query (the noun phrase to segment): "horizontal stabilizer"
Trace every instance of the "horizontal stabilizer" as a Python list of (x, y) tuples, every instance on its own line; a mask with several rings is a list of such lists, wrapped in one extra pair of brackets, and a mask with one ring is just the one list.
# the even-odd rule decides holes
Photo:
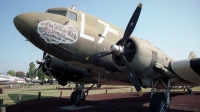
[(192, 51), (191, 51), (188, 57), (188, 59), (191, 59), (196, 58), (196, 54)]

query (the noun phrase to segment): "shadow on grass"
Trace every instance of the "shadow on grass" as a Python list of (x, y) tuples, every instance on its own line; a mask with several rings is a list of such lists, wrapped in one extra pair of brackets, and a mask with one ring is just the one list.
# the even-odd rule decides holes
[[(15, 104), (27, 101), (32, 100), (39, 99), (39, 96), (38, 95), (24, 94), (9, 94), (7, 95), (11, 98), (9, 99), (12, 100), (14, 104)], [(41, 94), (40, 99), (48, 98), (52, 98), (54, 96), (42, 96)], [(5, 104), (2, 106), (6, 106), (4, 107), (9, 106), (9, 104)]]
[[(146, 93), (142, 96), (144, 97), (140, 97), (136, 94), (128, 93), (122, 93), (118, 94), (116, 93), (113, 93), (109, 94), (102, 94), (90, 95), (86, 98), (87, 102), (85, 102), (85, 106), (86, 105), (94, 106), (91, 108), (84, 109), (80, 110), (76, 110), (72, 112), (91, 112), (95, 111), (98, 112), (102, 111), (113, 112), (117, 111), (120, 112), (133, 112), (131, 111), (138, 112), (148, 112), (150, 111), (149, 107), (150, 93)], [(7, 112), (14, 112), (12, 111), (19, 112), (28, 112), (32, 111), (43, 112), (43, 111), (48, 112), (54, 112), (52, 111), (61, 112), (65, 112), (70, 110), (65, 110), (60, 108), (60, 107), (69, 106), (71, 105), (69, 97), (57, 97), (55, 98), (50, 98), (38, 100), (38, 99), (30, 101), (23, 102), (16, 105), (11, 105), (6, 108)], [(190, 95), (185, 95), (185, 93), (172, 93), (171, 96), (172, 96), (172, 100), (177, 103), (180, 101), (185, 104), (183, 108), (187, 108), (190, 106), (190, 102), (184, 100), (183, 98), (186, 96), (190, 99)], [(170, 112), (191, 112), (194, 110), (189, 111), (188, 109), (184, 110), (182, 107), (178, 106), (172, 104), (172, 109), (171, 107)], [(200, 99), (200, 93), (196, 93), (191, 95), (192, 97), (196, 99)], [(177, 96), (181, 97), (177, 99), (176, 100)], [(198, 110), (198, 105), (194, 108), (197, 108)], [(35, 96), (32, 96), (37, 98), (36, 94)], [(193, 102), (193, 99), (189, 101)], [(193, 104), (193, 109), (194, 107), (194, 105)]]

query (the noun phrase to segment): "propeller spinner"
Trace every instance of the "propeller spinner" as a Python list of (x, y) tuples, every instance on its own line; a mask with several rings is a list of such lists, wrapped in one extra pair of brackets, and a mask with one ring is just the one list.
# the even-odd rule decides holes
[(129, 38), (133, 31), (135, 27), (137, 22), (142, 8), (142, 4), (139, 4), (135, 10), (135, 11), (132, 16), (127, 26), (123, 37), (119, 45), (112, 45), (110, 49), (111, 49), (111, 52), (102, 52), (92, 55), (89, 56), (85, 59), (87, 60), (91, 60), (92, 62), (92, 60), (100, 58), (111, 54), (115, 54), (121, 57), (122, 58), (124, 62), (128, 73), (130, 77), (132, 83), (135, 88), (140, 96), (144, 95), (143, 94), (141, 88), (141, 87), (138, 80), (136, 75), (126, 58), (124, 54), (124, 46), (126, 42)]

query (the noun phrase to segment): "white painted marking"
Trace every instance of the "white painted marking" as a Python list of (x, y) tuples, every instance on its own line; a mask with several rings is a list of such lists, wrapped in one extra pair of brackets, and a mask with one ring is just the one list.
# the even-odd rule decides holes
[(102, 36), (98, 42), (100, 44), (103, 42), (104, 38)]
[(106, 23), (100, 20), (98, 20), (98, 22), (103, 24), (105, 27), (105, 29), (102, 35), (103, 37), (102, 36), (98, 42), (100, 45), (102, 43), (108, 32), (110, 28), (109, 24)]
[(109, 32), (110, 32), (118, 36), (119, 36), (119, 32), (116, 30), (110, 27)]
[(48, 43), (54, 44), (58, 44), (63, 43), (71, 44), (77, 41), (78, 37), (78, 30), (74, 27), (70, 25), (68, 25), (66, 26), (59, 23), (53, 22), (49, 20), (45, 20), (47, 21), (43, 21), (38, 24), (37, 30), (41, 37), (42, 38)]
[[(119, 36), (119, 32), (116, 30), (112, 28), (110, 28), (109, 24), (106, 23), (100, 20), (98, 20), (98, 22), (103, 24), (105, 27), (104, 31), (101, 38), (99, 39), (98, 43), (101, 44), (105, 38), (108, 32), (110, 32), (118, 36)], [(80, 37), (81, 37), (91, 41), (94, 41), (96, 39), (94, 37), (84, 34), (85, 28), (85, 16), (82, 12), (81, 14), (81, 22)]]
[(102, 35), (103, 35), (105, 38), (110, 28), (109, 24), (106, 23), (100, 20), (98, 20), (98, 22), (104, 24), (105, 28), (105, 29)]
[(104, 24), (105, 28), (105, 29), (102, 35), (105, 37), (106, 37), (106, 36), (108, 32), (108, 31), (118, 36), (119, 36), (119, 32), (116, 30), (110, 27), (109, 24), (106, 23), (100, 20), (98, 20), (98, 22)]
[(193, 83), (200, 84), (200, 76), (191, 68), (190, 63), (190, 59), (185, 59), (183, 60), (174, 60), (171, 62), (171, 66), (172, 70), (182, 78), (188, 81)]
[(84, 34), (85, 28), (85, 16), (82, 12), (81, 15), (81, 26), (80, 37), (87, 39), (91, 41), (94, 41), (95, 39), (95, 38), (88, 35)]

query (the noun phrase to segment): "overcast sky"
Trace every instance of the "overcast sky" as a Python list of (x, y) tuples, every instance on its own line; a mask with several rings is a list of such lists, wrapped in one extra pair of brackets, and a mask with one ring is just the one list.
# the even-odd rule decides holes
[(78, 5), (85, 8), (87, 10), (77, 7), (77, 9), (86, 12), (113, 24), (122, 29), (125, 30), (127, 24), (135, 9), (139, 3), (142, 3), (143, 5), (142, 11), (135, 29), (132, 35), (141, 38), (146, 39), (169, 55), (171, 57), (176, 60), (181, 59), (187, 59), (190, 51), (194, 51), (199, 58), (200, 56), (200, 1), (198, 0), (135, 0), (57, 0), (59, 1), (51, 0), (0, 0), (0, 40), (0, 73), (5, 73), (9, 70), (28, 72), (30, 60), (34, 62), (38, 59), (42, 58), (43, 51), (42, 51), (27, 41), (25, 41), (25, 38), (18, 32), (13, 23), (13, 18), (19, 14), (27, 12), (45, 12), (48, 8), (59, 7), (70, 7), (74, 4)]

